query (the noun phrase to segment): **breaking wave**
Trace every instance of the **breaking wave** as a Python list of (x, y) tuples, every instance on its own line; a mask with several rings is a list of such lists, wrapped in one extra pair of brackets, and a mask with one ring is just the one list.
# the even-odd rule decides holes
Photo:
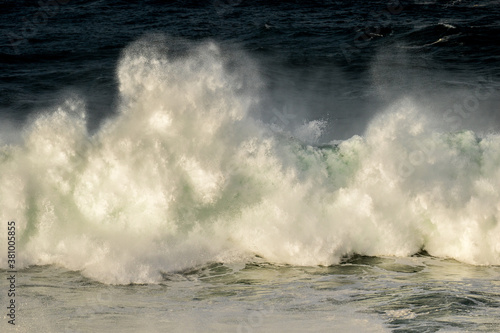
[[(161, 274), (212, 261), (229, 262), (250, 260), (256, 254), (271, 262), (298, 265), (333, 265), (349, 254), (407, 256), (423, 250), (434, 256), (447, 257), (475, 265), (500, 265), (500, 136), (495, 134), (479, 136), (470, 131), (435, 132), (432, 119), (416, 100), (408, 97), (395, 101), (372, 121), (364, 135), (320, 146), (312, 144), (319, 136), (324, 125), (321, 121), (308, 122), (290, 133), (259, 121), (250, 111), (259, 101), (260, 80), (255, 65), (243, 54), (228, 56), (213, 42), (200, 43), (177, 55), (164, 43), (145, 38), (134, 43), (124, 51), (117, 69), (120, 99), (116, 115), (106, 120), (95, 134), (87, 133), (85, 100), (73, 97), (52, 110), (39, 115), (24, 127), (22, 139), (15, 143), (2, 143), (0, 147), (0, 220), (16, 220), (19, 266), (58, 264), (106, 283), (153, 283), (161, 280)], [(0, 267), (7, 268), (7, 257), (1, 256)], [(2, 227), (0, 236), (5, 243), (7, 229)]]

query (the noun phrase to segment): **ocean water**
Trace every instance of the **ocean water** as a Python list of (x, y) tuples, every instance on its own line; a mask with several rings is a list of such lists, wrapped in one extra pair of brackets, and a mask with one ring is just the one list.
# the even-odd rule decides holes
[[(2, 332), (482, 332), (496, 332), (500, 323), (500, 51), (500, 1), (219, 1), (61, 1), (1, 1), (0, 79), (0, 254)], [(15, 263), (10, 262), (8, 237), (12, 220), (15, 224)], [(15, 299), (15, 325), (9, 324), (9, 304)], [(12, 273), (15, 277), (15, 296), (9, 295)]]

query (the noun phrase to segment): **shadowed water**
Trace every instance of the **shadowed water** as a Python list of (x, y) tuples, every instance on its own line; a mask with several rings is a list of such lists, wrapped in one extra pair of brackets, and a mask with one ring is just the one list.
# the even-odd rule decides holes
[(138, 331), (161, 332), (209, 331), (236, 332), (308, 331), (381, 332), (494, 332), (499, 325), (500, 303), (500, 270), (496, 267), (469, 266), (452, 260), (432, 258), (425, 254), (407, 258), (373, 257), (355, 256), (338, 265), (327, 267), (301, 267), (285, 265), (273, 265), (256, 258), (254, 262), (228, 265), (213, 263), (175, 273), (164, 273), (161, 283), (153, 285), (104, 285), (88, 279), (78, 273), (51, 266), (32, 267), (19, 272), (20, 304), (18, 312), (21, 319), (17, 328), (19, 332), (30, 332), (36, 327), (38, 332)]

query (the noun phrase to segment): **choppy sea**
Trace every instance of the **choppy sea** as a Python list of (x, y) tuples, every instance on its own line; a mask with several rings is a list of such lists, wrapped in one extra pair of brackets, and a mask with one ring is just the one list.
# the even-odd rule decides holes
[(471, 1), (255, 1), (233, 0), (197, 1), (88, 1), (66, 0), (26, 1), (3, 0), (0, 5), (0, 301), (3, 332), (499, 332), (500, 307), (500, 0)]

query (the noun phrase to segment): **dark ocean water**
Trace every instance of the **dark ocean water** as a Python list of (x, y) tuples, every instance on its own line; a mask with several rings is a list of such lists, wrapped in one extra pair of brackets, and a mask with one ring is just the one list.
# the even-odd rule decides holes
[[(55, 104), (64, 92), (76, 91), (86, 97), (92, 128), (114, 110), (113, 104), (117, 97), (115, 71), (117, 62), (124, 47), (146, 34), (158, 33), (193, 41), (209, 39), (226, 48), (242, 49), (260, 64), (258, 68), (267, 87), (268, 106), (291, 104), (297, 121), (331, 116), (331, 127), (337, 126), (338, 138), (362, 133), (367, 118), (375, 112), (373, 103), (380, 102), (376, 89), (387, 89), (394, 95), (417, 90), (423, 97), (445, 87), (466, 87), (482, 80), (499, 82), (499, 3), (495, 1), (407, 1), (403, 2), (367, 1), (220, 1), (144, 1), (133, 3), (116, 1), (64, 1), (45, 7), (34, 1), (1, 1), (2, 31), (0, 62), (2, 67), (0, 107), (3, 116), (20, 123), (32, 112)], [(379, 82), (373, 82), (374, 71), (381, 77)]]
[[(3, 1), (0, 9), (0, 221), (16, 221), (17, 326), (10, 325), (4, 313), (2, 325), (9, 332), (219, 332), (496, 332), (500, 323), (500, 42), (500, 1), (140, 1)], [(0, 231), (0, 273), (7, 275), (7, 224)], [(7, 305), (7, 279), (1, 278), (1, 306)]]

